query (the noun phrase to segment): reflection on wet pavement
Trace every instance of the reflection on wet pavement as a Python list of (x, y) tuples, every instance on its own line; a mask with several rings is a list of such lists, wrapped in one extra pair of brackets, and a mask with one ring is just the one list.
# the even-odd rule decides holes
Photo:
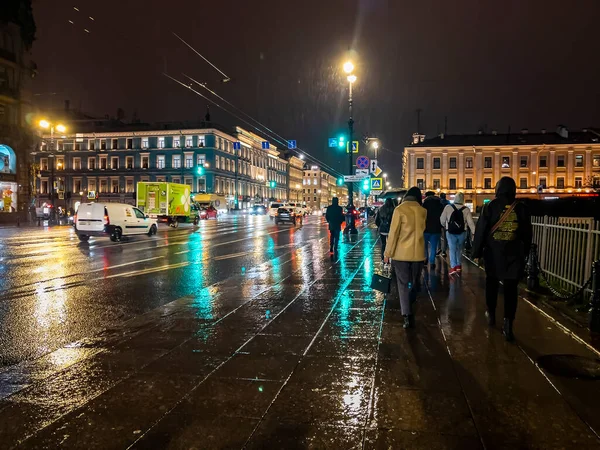
[[(417, 329), (404, 331), (395, 291), (387, 297), (368, 288), (373, 273), (379, 269), (376, 231), (366, 227), (355, 242), (342, 242), (340, 258), (330, 261), (322, 223), (315, 220), (298, 232), (290, 231), (285, 240), (256, 231), (251, 240), (262, 248), (238, 248), (221, 254), (200, 235), (180, 257), (193, 258), (200, 247), (213, 256), (237, 255), (220, 260), (230, 268), (227, 277), (217, 277), (202, 264), (190, 264), (175, 278), (161, 277), (162, 290), (192, 279), (196, 288), (167, 303), (159, 303), (98, 333), (85, 336), (39, 358), (5, 366), (0, 372), (0, 448), (221, 448), (599, 448), (598, 381), (565, 379), (545, 373), (532, 362), (541, 354), (560, 352), (590, 357), (594, 354), (524, 303), (520, 307), (516, 329), (517, 344), (505, 344), (499, 330), (488, 328), (483, 317), (482, 273), (476, 267), (465, 265), (463, 278), (449, 283), (445, 266), (428, 276), (417, 306)], [(41, 295), (35, 316), (40, 330), (56, 321), (44, 322), (44, 309), (52, 308), (52, 318), (61, 317), (61, 308), (69, 308), (69, 297), (51, 297), (52, 301), (44, 305)], [(320, 239), (303, 239), (299, 233), (309, 229)]]

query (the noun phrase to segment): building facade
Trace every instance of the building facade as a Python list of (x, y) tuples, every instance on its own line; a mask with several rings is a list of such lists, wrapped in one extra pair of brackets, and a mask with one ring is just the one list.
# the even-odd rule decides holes
[(502, 176), (510, 176), (516, 181), (518, 196), (551, 199), (569, 196), (591, 196), (600, 184), (600, 131), (593, 129), (572, 132), (561, 126), (554, 132), (529, 133), (527, 129), (517, 134), (442, 135), (428, 140), (421, 135), (413, 135), (413, 145), (405, 148), (404, 170), (405, 178), (404, 187), (417, 186), (424, 190), (444, 191), (451, 195), (458, 191), (465, 192), (466, 202), (475, 210), (494, 197), (496, 183)]
[(304, 202), (303, 196), (304, 161), (296, 156), (290, 155), (288, 159), (289, 167), (288, 187), (289, 195), (289, 202), (302, 203)]
[[(49, 201), (52, 183), (55, 187), (55, 206), (75, 210), (78, 203), (90, 199), (135, 204), (136, 184), (141, 181), (162, 181), (188, 184), (195, 193), (213, 193), (226, 196), (229, 208), (247, 208), (255, 204), (263, 204), (272, 199), (286, 200), (287, 184), (287, 169), (275, 147), (263, 151), (261, 144), (264, 139), (241, 128), (230, 130), (215, 126), (205, 127), (178, 127), (173, 124), (163, 124), (159, 127), (139, 124), (119, 128), (115, 131), (83, 132), (69, 131), (64, 135), (52, 137), (48, 135), (43, 136), (41, 147), (34, 155), (35, 161), (39, 168), (35, 178), (36, 205), (40, 206)], [(240, 142), (240, 149), (234, 149), (234, 142)], [(272, 186), (271, 181), (275, 181), (278, 186)]]
[(31, 183), (29, 154), (34, 147), (34, 134), (26, 119), (32, 110), (30, 93), (28, 89), (29, 82), (36, 72), (35, 66), (30, 57), (30, 50), (35, 36), (35, 25), (29, 1), (7, 0), (0, 12), (0, 214), (10, 213), (6, 216), (0, 216), (0, 221), (8, 221), (11, 213), (27, 211), (31, 193)]
[(319, 166), (313, 165), (304, 167), (303, 192), (302, 194), (304, 203), (313, 210), (319, 210), (331, 204), (332, 197), (338, 197), (341, 205), (347, 203), (347, 190), (346, 186), (339, 186), (337, 177), (323, 170)]

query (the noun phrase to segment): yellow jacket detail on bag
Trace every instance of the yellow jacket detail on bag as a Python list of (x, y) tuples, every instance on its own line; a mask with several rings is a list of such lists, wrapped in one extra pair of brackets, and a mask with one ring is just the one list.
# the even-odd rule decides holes
[(425, 250), (424, 233), (426, 226), (426, 219), (427, 211), (417, 201), (405, 201), (394, 210), (386, 247), (384, 255), (394, 260), (399, 261), (416, 262), (425, 260)]

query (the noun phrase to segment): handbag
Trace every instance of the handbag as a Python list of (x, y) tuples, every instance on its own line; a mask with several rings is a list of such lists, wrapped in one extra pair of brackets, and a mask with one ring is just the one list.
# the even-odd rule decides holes
[(392, 279), (389, 269), (384, 269), (383, 274), (374, 274), (372, 278), (371, 284), (371, 288), (385, 294), (389, 294), (391, 289), (391, 283)]

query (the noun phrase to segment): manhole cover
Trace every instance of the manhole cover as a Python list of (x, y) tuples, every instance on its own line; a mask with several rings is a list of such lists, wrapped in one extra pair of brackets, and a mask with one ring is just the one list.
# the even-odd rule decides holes
[(564, 377), (577, 378), (596, 380), (600, 379), (600, 359), (589, 358), (576, 355), (562, 354), (564, 355), (545, 355), (538, 358), (537, 362), (540, 367), (551, 374)]

